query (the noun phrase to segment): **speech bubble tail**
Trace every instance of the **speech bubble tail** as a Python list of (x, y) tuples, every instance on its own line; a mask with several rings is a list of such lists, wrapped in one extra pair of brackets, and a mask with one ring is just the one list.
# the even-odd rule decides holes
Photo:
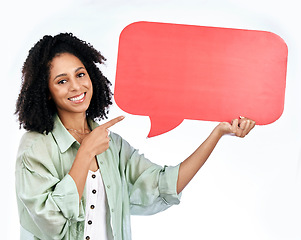
[(151, 128), (149, 133), (147, 137), (149, 138), (160, 135), (169, 131), (175, 128), (183, 122), (183, 119), (175, 119), (164, 117), (150, 117), (151, 123)]

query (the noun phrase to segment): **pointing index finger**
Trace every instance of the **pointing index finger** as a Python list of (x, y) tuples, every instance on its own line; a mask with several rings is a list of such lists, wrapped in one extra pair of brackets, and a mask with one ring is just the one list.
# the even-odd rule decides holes
[(107, 122), (102, 125), (104, 128), (109, 128), (116, 124), (117, 123), (124, 119), (124, 116), (121, 116), (117, 117)]

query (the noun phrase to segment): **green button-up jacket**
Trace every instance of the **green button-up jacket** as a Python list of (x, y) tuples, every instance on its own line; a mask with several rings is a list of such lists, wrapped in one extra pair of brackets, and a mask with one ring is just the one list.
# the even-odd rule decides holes
[[(53, 240), (57, 239), (70, 240), (83, 240), (86, 196), (85, 191), (80, 202), (75, 182), (68, 173), (72, 165), (80, 145), (65, 128), (56, 114), (54, 118), (54, 130), (47, 135), (34, 132), (26, 132), (21, 140), (17, 156), (16, 169), (16, 188), (17, 200), (21, 229), (21, 240)], [(145, 215), (153, 214), (164, 210), (174, 204), (178, 204), (180, 196), (176, 192), (179, 165), (172, 167), (162, 167), (151, 162), (147, 159), (118, 135), (112, 132), (110, 136), (111, 140), (109, 149), (96, 157), (107, 194), (108, 208), (107, 227), (110, 234), (114, 240), (131, 240), (130, 219), (130, 214)], [(98, 124), (92, 120), (88, 122), (93, 130)]]

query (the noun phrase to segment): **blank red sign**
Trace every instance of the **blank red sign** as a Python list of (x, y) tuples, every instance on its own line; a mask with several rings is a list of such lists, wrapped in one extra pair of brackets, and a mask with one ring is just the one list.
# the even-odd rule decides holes
[(213, 121), (229, 121), (240, 116), (244, 116), (254, 119), (258, 125), (269, 124), (277, 120), (283, 112), (284, 104), (286, 75), (288, 50), (284, 40), (272, 32), (198, 26), (148, 22), (136, 22), (125, 27), (120, 36), (115, 87), (115, 101), (120, 108), (131, 114), (150, 116), (151, 123), (150, 137), (164, 133), (176, 127), (185, 119)]

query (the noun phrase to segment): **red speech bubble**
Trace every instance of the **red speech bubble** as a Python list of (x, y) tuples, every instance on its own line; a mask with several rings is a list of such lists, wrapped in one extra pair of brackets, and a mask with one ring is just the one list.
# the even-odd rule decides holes
[(132, 114), (149, 116), (151, 120), (151, 129), (148, 137), (155, 136), (169, 131), (177, 126), (185, 119), (216, 121), (229, 121), (241, 115), (255, 120), (257, 124), (262, 125), (269, 124), (275, 121), (281, 116), (284, 106), (286, 71), (288, 50), (284, 41), (277, 35), (270, 32), (224, 28), (148, 22), (136, 22), (125, 27), (120, 36), (118, 54), (115, 88), (115, 100), (118, 106), (126, 112)]

